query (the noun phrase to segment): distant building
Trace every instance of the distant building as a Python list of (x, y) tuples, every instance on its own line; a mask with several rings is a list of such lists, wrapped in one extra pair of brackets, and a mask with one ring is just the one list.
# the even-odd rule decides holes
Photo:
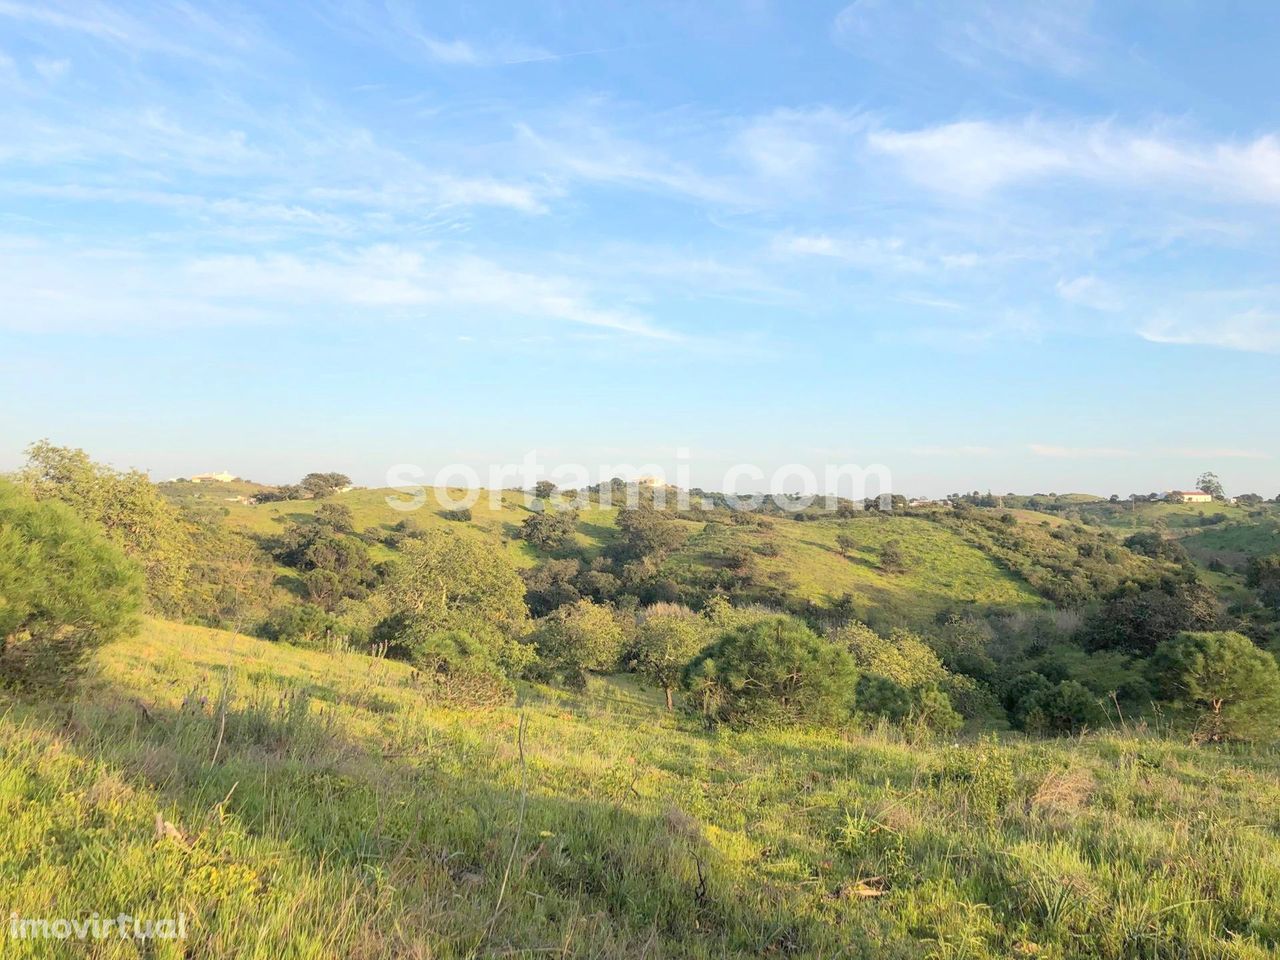
[(1197, 490), (1195, 491), (1170, 491), (1163, 496), (1165, 500), (1174, 502), (1191, 503), (1211, 503), (1213, 500), (1213, 496), (1202, 491)]
[(213, 482), (227, 483), (236, 479), (235, 475), (225, 472), (197, 474), (189, 478), (192, 483)]

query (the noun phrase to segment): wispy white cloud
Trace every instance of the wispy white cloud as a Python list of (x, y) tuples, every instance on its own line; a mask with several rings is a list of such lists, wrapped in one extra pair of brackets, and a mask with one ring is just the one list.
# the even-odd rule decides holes
[(330, 315), (335, 311), (355, 311), (366, 322), (449, 322), (464, 318), (480, 324), (520, 318), (572, 325), (659, 341), (678, 341), (682, 337), (634, 311), (600, 304), (592, 292), (568, 277), (509, 268), (489, 259), (388, 245), (311, 254), (233, 255), (170, 259), (143, 252), (58, 248), (9, 242), (7, 256), (0, 259), (0, 290), (8, 291), (7, 327), (34, 330), (81, 330), (125, 332), (141, 329), (282, 322), (299, 313)]
[(1275, 455), (1262, 451), (1253, 449), (1212, 447), (1210, 448), (1174, 448), (1163, 451), (1166, 455), (1198, 460), (1238, 459), (1255, 460), (1270, 460), (1275, 459)]
[(1253, 308), (1226, 315), (1204, 315), (1193, 317), (1165, 314), (1154, 317), (1139, 328), (1139, 334), (1148, 341), (1167, 344), (1210, 346), (1251, 352), (1280, 353), (1280, 312), (1261, 308)]
[(1112, 311), (1120, 309), (1122, 302), (1120, 295), (1108, 283), (1093, 275), (1084, 275), (1068, 279), (1060, 279), (1056, 285), (1056, 291), (1063, 300), (1101, 311)]
[(987, 457), (996, 454), (997, 450), (991, 446), (971, 445), (928, 445), (909, 448), (907, 452), (915, 456), (948, 458), (955, 457)]
[(906, 60), (938, 53), (973, 70), (989, 71), (1012, 66), (1071, 76), (1087, 71), (1098, 42), (1090, 30), (1091, 2), (1075, 0), (1048, 0), (1031, 4), (992, 4), (984, 0), (959, 0), (941, 5), (914, 0), (855, 0), (841, 9), (833, 19), (831, 33), (836, 43), (869, 58)]
[(1117, 459), (1138, 456), (1136, 451), (1128, 449), (1109, 447), (1071, 447), (1038, 443), (1028, 445), (1028, 450), (1035, 456), (1058, 459), (1078, 459), (1082, 460), (1103, 459)]
[(1210, 141), (1175, 138), (1159, 130), (1126, 129), (1110, 122), (1062, 123), (1031, 118), (1018, 122), (962, 121), (907, 131), (875, 130), (867, 138), (871, 150), (899, 161), (903, 172), (917, 182), (942, 194), (979, 195), (1004, 187), (1057, 178), (1080, 179), (1137, 190), (1192, 188), (1210, 192), (1220, 199), (1280, 204), (1280, 139), (1270, 134), (1244, 141)]

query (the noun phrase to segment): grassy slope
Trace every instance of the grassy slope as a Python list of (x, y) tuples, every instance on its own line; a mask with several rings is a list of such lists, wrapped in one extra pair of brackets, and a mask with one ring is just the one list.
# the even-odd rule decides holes
[[(907, 623), (923, 623), (940, 609), (962, 603), (1027, 606), (1041, 602), (1030, 588), (955, 535), (919, 518), (866, 516), (854, 520), (805, 523), (777, 519), (765, 531), (723, 526), (713, 535), (702, 535), (705, 524), (681, 521), (691, 541), (669, 561), (669, 569), (677, 572), (683, 565), (714, 566), (730, 541), (756, 545), (769, 538), (779, 545), (780, 556), (757, 558), (763, 572), (784, 571), (792, 578), (797, 595), (823, 601), (850, 592), (860, 610), (877, 610), (881, 617)], [(500, 509), (492, 509), (487, 492), (472, 509), (473, 521), (464, 524), (445, 520), (435, 500), (407, 515), (387, 506), (388, 490), (357, 490), (331, 498), (351, 508), (358, 530), (387, 528), (408, 515), (425, 527), (440, 526), (500, 543), (519, 567), (536, 563), (537, 552), (516, 537), (519, 525), (528, 514), (519, 492), (503, 492)], [(292, 501), (257, 505), (226, 503), (229, 522), (253, 534), (276, 535), (287, 521), (313, 513), (323, 501)], [(592, 508), (581, 511), (577, 541), (591, 554), (616, 537), (616, 508)], [(887, 540), (898, 540), (909, 563), (906, 574), (887, 574), (878, 569), (879, 549)], [(839, 532), (851, 532), (860, 544), (851, 557), (841, 557), (834, 543)]]
[[(881, 620), (924, 623), (941, 609), (967, 603), (1009, 606), (1035, 606), (1041, 601), (1024, 583), (955, 535), (922, 518), (869, 515), (852, 520), (805, 522), (778, 519), (763, 531), (720, 525), (690, 541), (668, 564), (675, 567), (690, 562), (713, 566), (736, 542), (754, 546), (770, 540), (780, 548), (777, 557), (759, 556), (756, 561), (764, 573), (783, 572), (791, 578), (793, 592), (802, 597), (824, 602), (850, 592), (859, 611), (874, 611)], [(907, 566), (903, 573), (885, 573), (880, 566), (880, 549), (890, 540), (899, 541)], [(841, 555), (835, 540), (841, 533), (851, 535), (857, 544), (848, 557)]]
[[(1280, 759), (1274, 751), (1195, 750), (1151, 737), (1094, 736), (1078, 741), (905, 745), (890, 737), (785, 732), (707, 735), (660, 711), (655, 698), (625, 681), (599, 680), (581, 697), (527, 688), (521, 708), (469, 713), (424, 703), (405, 667), (355, 656), (330, 657), (203, 629), (150, 622), (141, 637), (104, 650), (105, 678), (70, 707), (0, 703), (0, 882), (10, 908), (25, 916), (128, 912), (145, 917), (187, 912), (194, 932), (182, 949), (162, 943), (147, 956), (196, 958), (540, 956), (645, 957), (1273, 957), (1280, 936)], [(46, 956), (39, 945), (5, 942), (5, 957)], [(229, 667), (233, 691), (224, 726), (216, 703)], [(520, 712), (527, 717), (523, 774), (516, 745)], [(99, 957), (138, 957), (132, 945), (112, 944)], [(175, 828), (157, 839), (157, 812)]]

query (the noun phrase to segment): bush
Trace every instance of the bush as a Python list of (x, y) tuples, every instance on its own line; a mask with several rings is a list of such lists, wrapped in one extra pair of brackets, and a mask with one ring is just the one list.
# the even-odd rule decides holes
[(1151, 662), (1152, 677), (1157, 690), (1168, 699), (1183, 706), (1196, 715), (1196, 739), (1213, 742), (1274, 736), (1280, 717), (1280, 667), (1272, 655), (1258, 648), (1245, 635), (1230, 631), (1184, 632), (1159, 646)]
[(853, 705), (857, 673), (850, 655), (840, 646), (814, 634), (802, 623), (790, 617), (775, 616), (729, 629), (691, 663), (685, 673), (685, 682), (692, 692), (691, 702), (709, 723), (727, 723), (738, 726), (777, 723), (831, 723), (846, 720)]
[(142, 598), (142, 582), (134, 565), (98, 531), (76, 517), (69, 508), (57, 503), (37, 503), (8, 483), (0, 483), (0, 683), (17, 688), (58, 688), (73, 682), (85, 669), (93, 650), (131, 630)]
[(331, 649), (345, 637), (337, 619), (320, 607), (313, 604), (304, 603), (275, 610), (259, 627), (258, 634), (265, 639), (276, 642), (282, 642), (305, 648), (326, 650)]
[(1094, 695), (1078, 681), (1066, 680), (1053, 685), (1049, 683), (1026, 696), (1018, 706), (1019, 725), (1028, 732), (1057, 735), (1069, 735), (1100, 724), (1106, 719), (1105, 714)]

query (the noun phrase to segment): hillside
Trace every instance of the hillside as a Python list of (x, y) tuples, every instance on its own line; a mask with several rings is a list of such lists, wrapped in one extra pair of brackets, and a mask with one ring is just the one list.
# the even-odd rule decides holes
[[(737, 545), (754, 551), (760, 579), (798, 599), (827, 604), (847, 594), (857, 615), (882, 622), (916, 625), (928, 622), (940, 611), (962, 606), (1025, 608), (1039, 606), (1044, 601), (1022, 578), (953, 532), (923, 518), (869, 513), (851, 519), (802, 522), (784, 518), (766, 518), (760, 527), (675, 519), (688, 540), (665, 561), (662, 570), (676, 580), (693, 582), (723, 566), (726, 551)], [(405, 514), (387, 504), (403, 498), (390, 489), (362, 489), (323, 499), (254, 504), (222, 502), (229, 524), (260, 539), (277, 536), (288, 523), (309, 517), (324, 503), (339, 503), (352, 510), (356, 531), (381, 536), (407, 516), (424, 527), (446, 529), (493, 543), (522, 568), (539, 562), (540, 553), (518, 537), (520, 523), (531, 514), (520, 491), (503, 491), (500, 509), (492, 509), (487, 491), (471, 509), (471, 521), (448, 521), (434, 494), (423, 508)], [(576, 543), (587, 558), (618, 538), (617, 509), (591, 505), (579, 512)], [(904, 571), (890, 574), (879, 567), (879, 551), (889, 541), (899, 542), (907, 562)], [(845, 557), (836, 546), (836, 537), (842, 532), (853, 536), (858, 545)], [(442, 496), (460, 499), (463, 491), (453, 489)], [(758, 551), (764, 543), (776, 547), (777, 553)]]
[[(20, 916), (81, 915), (95, 910), (188, 918), (190, 938), (181, 945), (160, 941), (146, 955), (161, 958), (564, 956), (571, 957), (1172, 957), (1263, 958), (1280, 949), (1280, 755), (1273, 750), (1195, 749), (1141, 734), (1093, 735), (1068, 741), (986, 740), (954, 746), (904, 742), (899, 734), (704, 733), (628, 680), (596, 678), (582, 696), (524, 685), (518, 706), (485, 711), (447, 709), (424, 700), (407, 666), (353, 655), (324, 655), (206, 629), (149, 621), (141, 636), (101, 650), (104, 677), (68, 706), (0, 701), (0, 880)], [(14, 941), (5, 956), (47, 956), (40, 941)]]

